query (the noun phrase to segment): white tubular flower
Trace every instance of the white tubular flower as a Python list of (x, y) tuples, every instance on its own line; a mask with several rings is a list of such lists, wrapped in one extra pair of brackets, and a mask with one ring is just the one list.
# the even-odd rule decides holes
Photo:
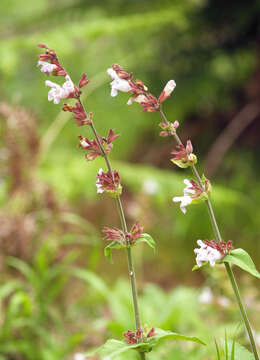
[(70, 94), (74, 92), (74, 84), (70, 78), (70, 76), (68, 75), (65, 76), (66, 82), (62, 85), (63, 91), (64, 89), (64, 95), (63, 93), (64, 97), (62, 98), (67, 98)]
[(48, 94), (48, 100), (51, 101), (53, 100), (54, 104), (59, 104), (60, 100), (60, 99), (64, 99), (68, 98), (70, 94), (74, 92), (74, 85), (69, 76), (70, 75), (66, 75), (65, 80), (66, 78), (66, 82), (61, 86), (60, 85), (48, 80), (46, 82), (45, 80), (45, 85), (51, 87), (51, 89)]
[(173, 202), (180, 202), (180, 207), (181, 211), (185, 214), (187, 210), (186, 211), (186, 206), (192, 203), (192, 196), (191, 198), (190, 194), (195, 194), (195, 190), (189, 189), (192, 185), (190, 181), (187, 178), (186, 180), (185, 178), (184, 183), (186, 186), (186, 188), (184, 188), (184, 196), (180, 197), (175, 197), (173, 198)]
[(128, 101), (127, 104), (128, 105), (132, 105), (134, 101), (135, 102), (136, 102), (140, 104), (141, 103), (146, 102), (147, 99), (145, 95), (141, 94), (136, 97), (132, 96), (131, 96)]
[(168, 97), (169, 97), (175, 88), (176, 86), (176, 84), (174, 80), (169, 80), (165, 86), (163, 91), (165, 92), (165, 96)]
[(159, 97), (158, 102), (160, 103), (164, 102), (167, 98), (169, 98), (174, 89), (175, 89), (176, 85), (175, 81), (173, 80), (169, 80), (165, 86)]
[(37, 64), (37, 66), (41, 66), (41, 70), (40, 70), (41, 72), (46, 74), (49, 75), (52, 71), (56, 69), (58, 67), (54, 64), (51, 64), (47, 62), (39, 60)]
[(63, 98), (64, 93), (64, 89), (59, 85), (51, 81), (47, 80), (46, 82), (45, 80), (45, 85), (51, 87), (51, 90), (49, 90), (48, 95), (48, 101), (52, 101), (53, 99), (54, 104), (59, 104), (61, 98)]
[(181, 211), (185, 214), (187, 212), (186, 207), (188, 205), (192, 202), (192, 198), (188, 195), (185, 195), (181, 197), (174, 197), (173, 200), (175, 202), (180, 202), (180, 207)]
[[(97, 179), (96, 185), (97, 189), (97, 193), (103, 193), (104, 191), (104, 189), (102, 189), (102, 184), (99, 184)], [(98, 175), (101, 175), (103, 173), (103, 169), (101, 167), (98, 172)]]
[(128, 92), (131, 90), (131, 86), (129, 84), (127, 80), (123, 79), (120, 78), (115, 71), (111, 68), (110, 67), (107, 71), (108, 75), (110, 75), (113, 80), (110, 84), (111, 86), (111, 96), (113, 97), (117, 96), (118, 92), (119, 91), (124, 92)]
[(81, 144), (82, 148), (88, 148), (89, 146), (89, 145), (84, 139), (80, 141), (80, 146)]
[(205, 262), (209, 262), (211, 267), (215, 266), (216, 262), (222, 259), (222, 254), (216, 249), (212, 248), (212, 247), (205, 244), (202, 240), (199, 240), (198, 239), (197, 244), (201, 247), (199, 248), (194, 249), (194, 253), (197, 254), (196, 258), (196, 262), (199, 267), (201, 267), (204, 261)]

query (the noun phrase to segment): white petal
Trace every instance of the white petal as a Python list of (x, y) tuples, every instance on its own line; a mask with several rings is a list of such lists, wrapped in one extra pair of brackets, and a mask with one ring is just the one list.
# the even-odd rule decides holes
[(107, 71), (108, 75), (110, 75), (112, 79), (115, 79), (119, 78), (116, 72), (116, 71), (111, 68), (110, 67)]
[(201, 247), (205, 247), (206, 246), (202, 240), (197, 240), (197, 244)]
[(189, 187), (193, 187), (192, 186), (191, 182), (187, 179), (185, 179), (184, 182), (185, 185)]
[(175, 197), (171, 200), (173, 200), (173, 202), (181, 202), (183, 197)]
[(113, 97), (117, 96), (118, 92), (113, 86), (111, 89), (111, 96)]
[(45, 83), (45, 85), (50, 87), (53, 88), (58, 88), (61, 86), (49, 80), (46, 80)]
[(168, 81), (164, 88), (165, 95), (167, 96), (167, 97), (171, 95), (172, 91), (175, 89), (176, 85), (175, 81), (173, 80), (169, 80), (171, 81)]
[(134, 101), (133, 97), (130, 97), (127, 103), (127, 105), (132, 105)]

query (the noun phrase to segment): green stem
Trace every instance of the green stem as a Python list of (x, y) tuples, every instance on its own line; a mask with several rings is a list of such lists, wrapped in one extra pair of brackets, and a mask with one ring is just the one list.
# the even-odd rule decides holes
[(232, 285), (233, 290), (235, 294), (237, 303), (239, 307), (240, 311), (242, 317), (247, 330), (247, 331), (250, 341), (253, 353), (256, 360), (259, 360), (259, 357), (255, 342), (255, 341), (250, 323), (245, 310), (239, 290), (237, 283), (231, 268), (230, 263), (224, 263), (225, 267), (230, 280)]
[[(249, 337), (255, 360), (259, 360), (259, 358), (254, 338), (251, 326), (247, 316), (247, 314), (244, 306), (242, 300), (236, 280), (231, 268), (230, 263), (224, 262), (227, 274), (231, 283), (236, 300), (240, 310), (241, 315)], [(217, 223), (212, 205), (210, 199), (205, 201), (207, 206), (210, 218), (211, 223), (218, 242), (222, 242), (222, 239), (219, 228)], [(200, 186), (205, 190), (202, 180), (194, 164), (191, 168), (193, 173), (197, 180)], [(182, 142), (177, 134), (174, 134), (174, 137), (178, 145), (183, 145)], [(168, 121), (161, 109), (160, 114), (163, 121), (168, 125)]]
[[(141, 330), (141, 325), (139, 312), (138, 301), (136, 282), (134, 268), (132, 260), (131, 248), (130, 248), (129, 243), (126, 248), (127, 252), (128, 267), (129, 271), (129, 275), (131, 286), (135, 318), (136, 330)], [(97, 132), (94, 125), (93, 120), (90, 125), (101, 152), (105, 160), (108, 170), (111, 175), (113, 180), (114, 180), (112, 169), (110, 162), (103, 146), (100, 140)], [(125, 234), (128, 232), (127, 225), (123, 208), (120, 196), (116, 197), (117, 207), (123, 231)], [(85, 113), (87, 114), (84, 107), (80, 99), (78, 99), (80, 103), (84, 109)], [(142, 354), (141, 357), (143, 359), (145, 359), (145, 353), (143, 358)]]

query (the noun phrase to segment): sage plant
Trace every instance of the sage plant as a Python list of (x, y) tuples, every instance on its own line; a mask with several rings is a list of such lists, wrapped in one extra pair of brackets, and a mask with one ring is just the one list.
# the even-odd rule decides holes
[(203, 175), (201, 177), (196, 167), (197, 157), (193, 152), (193, 147), (190, 140), (187, 141), (186, 145), (182, 142), (177, 132), (179, 125), (179, 121), (169, 122), (162, 109), (162, 104), (171, 94), (176, 86), (175, 80), (169, 80), (158, 99), (149, 92), (147, 87), (139, 80), (134, 81), (133, 77), (133, 73), (127, 73), (119, 64), (115, 64), (107, 71), (113, 80), (111, 83), (111, 96), (116, 96), (118, 91), (129, 92), (131, 96), (127, 104), (130, 105), (137, 101), (142, 107), (142, 111), (151, 112), (158, 112), (162, 120), (159, 125), (161, 129), (160, 136), (165, 137), (173, 137), (176, 143), (176, 147), (172, 152), (173, 157), (171, 161), (180, 168), (190, 168), (196, 180), (192, 179), (184, 179), (185, 188), (183, 196), (174, 197), (172, 202), (179, 202), (181, 211), (185, 214), (189, 205), (204, 202), (208, 210), (209, 216), (215, 235), (215, 240), (197, 240), (199, 247), (194, 250), (196, 257), (196, 264), (192, 270), (195, 270), (208, 263), (212, 266), (224, 263), (225, 268), (229, 279), (248, 335), (255, 360), (259, 360), (259, 357), (251, 326), (239, 291), (238, 285), (232, 270), (231, 264), (236, 265), (253, 275), (260, 278), (260, 274), (256, 269), (254, 264), (251, 258), (245, 250), (241, 249), (233, 249), (232, 241), (223, 241), (210, 199), (212, 191), (210, 181)]
[[(81, 150), (85, 151), (85, 157), (87, 161), (92, 161), (99, 157), (103, 157), (106, 165), (106, 170), (99, 169), (96, 179), (96, 188), (98, 194), (107, 194), (115, 200), (116, 205), (121, 224), (121, 228), (113, 227), (104, 227), (103, 231), (105, 240), (110, 242), (105, 248), (105, 256), (111, 260), (111, 251), (115, 249), (125, 249), (127, 257), (133, 304), (135, 321), (135, 330), (127, 330), (123, 335), (123, 341), (108, 340), (106, 344), (96, 351), (102, 356), (107, 359), (112, 359), (112, 357), (132, 349), (137, 350), (140, 355), (141, 359), (145, 359), (146, 353), (150, 352), (157, 343), (164, 338), (171, 339), (180, 339), (204, 344), (202, 341), (195, 337), (186, 336), (160, 329), (150, 328), (141, 324), (141, 319), (138, 302), (137, 288), (134, 267), (132, 257), (132, 247), (143, 241), (152, 248), (156, 247), (154, 241), (150, 235), (143, 233), (143, 229), (138, 220), (129, 231), (121, 199), (122, 187), (119, 172), (113, 169), (109, 157), (110, 153), (113, 147), (113, 143), (119, 136), (119, 134), (115, 134), (113, 129), (109, 129), (107, 137), (100, 136), (94, 124), (92, 112), (87, 112), (81, 99), (82, 90), (89, 82), (85, 74), (82, 75), (77, 86), (72, 80), (69, 75), (60, 62), (55, 51), (49, 48), (44, 44), (38, 44), (40, 48), (44, 49), (44, 53), (39, 55), (38, 67), (41, 66), (41, 72), (48, 76), (50, 75), (58, 77), (65, 78), (65, 82), (61, 85), (49, 80), (45, 80), (45, 85), (50, 88), (48, 95), (48, 100), (58, 105), (61, 101), (70, 99), (74, 102), (71, 104), (64, 102), (62, 109), (63, 111), (72, 113), (77, 125), (91, 132), (93, 140), (80, 134), (78, 146)], [(135, 101), (143, 103), (143, 93), (147, 90), (141, 81), (131, 82), (128, 74), (122, 71), (120, 67), (113, 67), (107, 71), (113, 79), (111, 84), (112, 88), (111, 95), (116, 96), (119, 91), (127, 92), (131, 90), (133, 94), (129, 101), (129, 104)], [(176, 83), (171, 81), (161, 97), (165, 100), (170, 94)], [(145, 106), (146, 110), (150, 111), (157, 103), (156, 99), (148, 96), (148, 101)]]

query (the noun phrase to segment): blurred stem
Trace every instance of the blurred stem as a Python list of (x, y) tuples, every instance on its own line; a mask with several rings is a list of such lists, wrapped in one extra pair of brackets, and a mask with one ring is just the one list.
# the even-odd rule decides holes
[[(133, 264), (130, 244), (127, 244), (126, 250), (127, 252), (128, 267), (129, 271), (129, 275), (131, 286), (135, 318), (136, 330), (141, 330), (140, 316), (139, 313), (138, 300), (136, 282), (134, 268)], [(93, 121), (92, 120), (90, 126), (92, 130), (101, 152), (105, 160), (107, 168), (114, 182), (114, 178), (111, 165), (107, 155), (103, 147), (98, 134), (95, 128)], [(121, 224), (124, 234), (128, 232), (125, 215), (124, 212), (120, 196), (116, 196), (116, 202)], [(77, 99), (82, 106), (87, 116), (87, 114), (83, 104), (79, 98)], [(140, 354), (142, 359), (145, 359), (145, 355)]]
[[(236, 280), (231, 268), (230, 263), (224, 263), (226, 270), (227, 274), (231, 283), (236, 300), (240, 310), (241, 315), (249, 337), (251, 345), (255, 360), (259, 360), (259, 358), (254, 338), (251, 326), (247, 316), (247, 314), (244, 306), (242, 300)], [(207, 206), (210, 218), (211, 223), (218, 242), (222, 242), (222, 239), (219, 228), (217, 223), (212, 205), (210, 199), (205, 200)], [(193, 173), (202, 189), (205, 190), (202, 180), (194, 164), (191, 168)], [(174, 137), (178, 145), (184, 146), (181, 140), (177, 134), (173, 134)], [(167, 126), (168, 121), (162, 110), (160, 108), (160, 114), (163, 121)]]

